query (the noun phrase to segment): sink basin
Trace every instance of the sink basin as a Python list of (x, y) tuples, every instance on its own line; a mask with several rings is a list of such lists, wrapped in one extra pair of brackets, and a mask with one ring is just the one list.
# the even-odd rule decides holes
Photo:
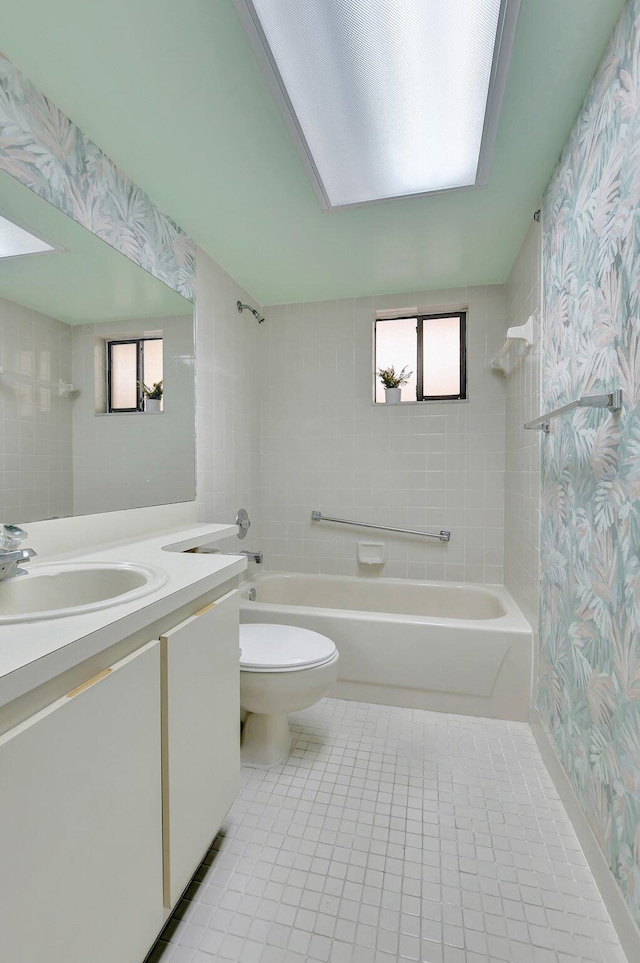
[(156, 591), (166, 583), (168, 575), (160, 569), (137, 563), (65, 562), (55, 563), (29, 564), (28, 574), (0, 581), (0, 625), (72, 616), (132, 601)]

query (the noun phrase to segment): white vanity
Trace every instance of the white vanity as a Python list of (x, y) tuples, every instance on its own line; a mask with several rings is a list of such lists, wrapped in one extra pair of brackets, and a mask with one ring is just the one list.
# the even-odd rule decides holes
[(159, 535), (147, 536), (74, 557), (76, 562), (125, 563), (161, 571), (167, 579), (148, 594), (77, 615), (0, 625), (0, 938), (3, 960), (23, 963), (141, 963), (220, 828), (237, 792), (239, 771), (239, 671), (237, 578), (247, 565), (244, 557), (190, 553), (186, 550), (235, 534), (236, 526), (196, 525)]

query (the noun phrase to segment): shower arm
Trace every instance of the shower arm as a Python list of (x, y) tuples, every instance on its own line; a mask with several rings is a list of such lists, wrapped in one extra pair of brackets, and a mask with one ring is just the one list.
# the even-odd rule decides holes
[(251, 312), (257, 320), (259, 324), (263, 323), (265, 319), (257, 310), (250, 305), (244, 303), (239, 300), (237, 302), (237, 309), (239, 313), (242, 313), (245, 309)]

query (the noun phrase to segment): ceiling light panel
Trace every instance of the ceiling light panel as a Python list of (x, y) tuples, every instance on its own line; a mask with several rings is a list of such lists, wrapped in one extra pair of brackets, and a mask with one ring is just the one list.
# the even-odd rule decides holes
[(233, 0), (251, 38), (324, 207), (334, 207), (473, 186), (486, 180), (520, 0)]
[(55, 249), (43, 240), (0, 215), (0, 259), (50, 251)]

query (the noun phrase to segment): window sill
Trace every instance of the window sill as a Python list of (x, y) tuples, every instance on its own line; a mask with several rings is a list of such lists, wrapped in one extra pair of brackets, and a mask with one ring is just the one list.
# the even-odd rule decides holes
[(162, 411), (156, 412), (133, 411), (131, 412), (93, 412), (94, 417), (130, 417), (143, 416), (145, 417), (162, 415), (166, 412)]
[(410, 406), (431, 405), (466, 404), (469, 403), (469, 398), (463, 399), (433, 399), (421, 401), (402, 401), (397, 404), (388, 404), (385, 402), (378, 402), (372, 401), (370, 406), (377, 408), (402, 408)]

